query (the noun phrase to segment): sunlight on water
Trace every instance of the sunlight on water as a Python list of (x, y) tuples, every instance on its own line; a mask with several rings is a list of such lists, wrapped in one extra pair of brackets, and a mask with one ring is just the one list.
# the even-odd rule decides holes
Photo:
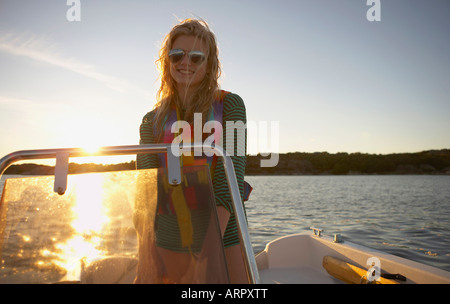
[(104, 177), (101, 175), (88, 175), (86, 179), (79, 180), (77, 184), (74, 188), (75, 203), (72, 209), (72, 211), (74, 218), (71, 225), (75, 229), (77, 233), (84, 234), (94, 232), (100, 232), (103, 226), (109, 222), (107, 215), (107, 210), (103, 203), (103, 191)]
[(65, 255), (58, 257), (61, 259), (55, 263), (67, 271), (65, 280), (79, 280), (80, 276), (81, 269), (83, 265), (101, 257), (101, 251), (97, 249), (98, 244), (101, 242), (100, 238), (91, 239), (87, 242), (86, 238), (80, 235), (75, 235), (64, 244), (57, 244), (56, 247)]
[(102, 242), (102, 229), (110, 221), (107, 215), (107, 209), (103, 201), (103, 196), (104, 176), (95, 174), (96, 175), (88, 175), (83, 179), (78, 180), (76, 184), (67, 195), (73, 195), (74, 199), (74, 203), (71, 209), (73, 219), (71, 225), (74, 229), (73, 236), (64, 243), (57, 244), (56, 248), (63, 254), (58, 261), (59, 266), (67, 270), (66, 280), (78, 279), (80, 274), (81, 263), (90, 262), (100, 257), (105, 253), (101, 250)]
[(64, 195), (59, 195), (53, 191), (54, 176), (28, 177), (12, 177), (5, 182), (0, 209), (0, 251), (1, 258), (0, 283), (33, 283), (54, 282), (62, 280), (78, 281), (84, 269), (92, 263), (105, 258), (126, 256), (132, 258), (136, 256), (137, 242), (133, 219), (133, 211), (137, 174), (133, 170), (128, 172), (92, 173), (68, 176), (68, 188)]

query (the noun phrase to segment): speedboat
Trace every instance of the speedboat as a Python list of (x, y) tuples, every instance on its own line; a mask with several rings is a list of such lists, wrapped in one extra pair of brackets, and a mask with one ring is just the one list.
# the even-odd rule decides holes
[(345, 283), (354, 284), (446, 284), (450, 283), (450, 273), (444, 270), (406, 259), (343, 240), (338, 234), (332, 237), (322, 235), (322, 230), (312, 227), (313, 232), (288, 235), (269, 242), (263, 250), (256, 257), (260, 279), (262, 283), (271, 284), (341, 284)]
[[(0, 204), (0, 253), (2, 260), (0, 283), (45, 283), (128, 284), (136, 282), (155, 283), (229, 283), (228, 272), (216, 212), (212, 185), (207, 165), (203, 166), (180, 167), (179, 153), (174, 153), (172, 145), (145, 145), (104, 147), (91, 154), (79, 148), (16, 151), (0, 159), (0, 176), (12, 163), (23, 160), (56, 158), (55, 175), (6, 178)], [(333, 237), (325, 236), (322, 229), (312, 227), (310, 232), (289, 235), (270, 241), (261, 252), (254, 254), (231, 158), (221, 147), (192, 144), (189, 148), (215, 153), (223, 162), (240, 236), (243, 259), (249, 283), (254, 284), (443, 284), (450, 283), (450, 272), (358, 245), (337, 235)], [(166, 154), (167, 168), (74, 174), (68, 174), (69, 159), (73, 157), (140, 154), (141, 153)], [(178, 276), (169, 276), (162, 269), (167, 269), (168, 265), (163, 252), (175, 252), (168, 255), (179, 263), (184, 260), (183, 272)], [(174, 233), (175, 244), (165, 245), (163, 233)], [(177, 227), (174, 232), (165, 227)]]

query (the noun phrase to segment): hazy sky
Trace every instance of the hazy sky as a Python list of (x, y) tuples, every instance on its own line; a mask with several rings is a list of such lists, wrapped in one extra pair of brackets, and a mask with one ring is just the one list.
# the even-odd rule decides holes
[[(217, 37), (223, 69), (222, 88), (240, 95), (246, 103), (248, 120), (258, 124), (262, 122), (279, 125), (279, 137), (269, 137), (269, 148), (281, 152), (314, 151), (379, 153), (414, 152), (431, 149), (450, 148), (450, 0), (381, 0), (380, 21), (368, 22), (366, 0), (224, 1), (158, 1), (80, 0), (80, 21), (69, 21), (65, 13), (73, 7), (64, 0), (0, 0), (0, 157), (10, 152), (23, 149), (123, 145), (138, 144), (139, 128), (143, 115), (153, 108), (158, 82), (155, 60), (163, 38), (180, 19), (199, 17), (207, 21)], [(266, 151), (261, 142), (254, 140), (252, 146)], [(257, 131), (265, 135), (261, 126)]]

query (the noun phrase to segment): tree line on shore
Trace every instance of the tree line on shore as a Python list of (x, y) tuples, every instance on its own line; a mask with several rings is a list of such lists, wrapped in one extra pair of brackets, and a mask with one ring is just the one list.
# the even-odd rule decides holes
[[(339, 153), (317, 152), (313, 153), (297, 152), (279, 154), (279, 163), (274, 167), (260, 167), (260, 161), (265, 158), (260, 155), (251, 155), (247, 156), (247, 160), (246, 175), (319, 175), (323, 174), (336, 175), (363, 174), (450, 174), (450, 149), (444, 149), (442, 150), (433, 150), (414, 153), (376, 154), (354, 153)], [(69, 163), (69, 174), (91, 172), (103, 172), (108, 171), (131, 170), (135, 169), (135, 160), (127, 163), (113, 164), (108, 165), (100, 164), (87, 164)], [(26, 175), (49, 175), (54, 174), (54, 167), (50, 166), (26, 163), (28, 164), (13, 165), (6, 170), (5, 174)]]
[(259, 166), (261, 157), (248, 157), (246, 174), (251, 175), (270, 174), (287, 175), (317, 175), (324, 174), (337, 175), (360, 174), (450, 174), (450, 149), (434, 150), (413, 153), (408, 153), (388, 154), (384, 155), (378, 154), (352, 153), (338, 153), (332, 154), (327, 152), (305, 153), (300, 152), (280, 154), (278, 165), (275, 167), (262, 168)]

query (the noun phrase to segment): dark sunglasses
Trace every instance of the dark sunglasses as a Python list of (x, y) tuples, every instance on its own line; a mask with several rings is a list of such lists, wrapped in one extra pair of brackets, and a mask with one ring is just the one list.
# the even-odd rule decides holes
[[(173, 49), (168, 53), (170, 61), (174, 64), (182, 60), (185, 55), (186, 55), (186, 51), (182, 49)], [(199, 51), (191, 51), (187, 53), (188, 56), (190, 61), (195, 64), (199, 64), (203, 62), (205, 60), (206, 56), (203, 52)]]

